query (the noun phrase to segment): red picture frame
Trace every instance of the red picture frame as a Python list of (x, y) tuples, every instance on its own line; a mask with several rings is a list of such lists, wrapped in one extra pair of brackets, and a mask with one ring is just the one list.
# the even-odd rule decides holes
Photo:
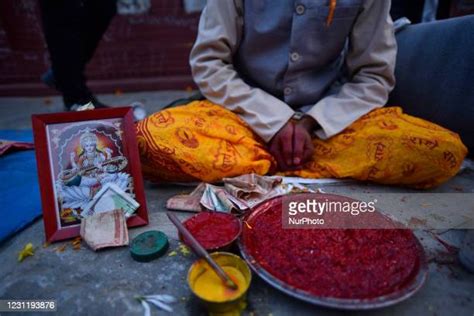
[(39, 182), (42, 204), (45, 233), (47, 242), (53, 242), (78, 236), (80, 231), (80, 214), (86, 203), (90, 202), (94, 194), (107, 182), (112, 182), (131, 195), (140, 205), (133, 216), (127, 219), (127, 227), (142, 226), (148, 224), (148, 216), (139, 156), (132, 110), (131, 106), (122, 108), (99, 109), (91, 111), (70, 112), (32, 115), (32, 120)]

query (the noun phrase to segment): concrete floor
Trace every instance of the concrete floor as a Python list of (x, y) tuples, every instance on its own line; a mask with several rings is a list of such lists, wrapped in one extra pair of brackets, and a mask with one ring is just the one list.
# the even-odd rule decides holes
[[(148, 226), (130, 230), (131, 238), (144, 231), (155, 229), (165, 232), (170, 237), (171, 245), (167, 255), (150, 263), (139, 263), (132, 260), (127, 247), (95, 252), (83, 247), (76, 252), (68, 241), (43, 247), (44, 233), (42, 220), (38, 220), (17, 235), (0, 245), (0, 299), (56, 299), (58, 303), (58, 313), (64, 315), (143, 315), (142, 306), (134, 299), (135, 295), (168, 293), (178, 298), (179, 302), (174, 307), (176, 315), (205, 315), (204, 311), (193, 297), (186, 284), (187, 270), (196, 258), (193, 254), (185, 255), (178, 250), (176, 256), (169, 256), (170, 252), (178, 248), (177, 233), (164, 214), (166, 200), (177, 193), (190, 191), (194, 188), (173, 185), (161, 186), (146, 184), (146, 193), (150, 222)], [(415, 296), (397, 305), (383, 309), (363, 312), (345, 312), (318, 307), (299, 301), (279, 292), (254, 275), (248, 298), (248, 306), (245, 313), (251, 315), (338, 315), (342, 314), (361, 315), (474, 315), (474, 275), (464, 271), (453, 256), (426, 231), (417, 231), (429, 259), (429, 275), (426, 284)], [(31, 129), (30, 115), (34, 113), (45, 113), (59, 111), (63, 105), (58, 97), (36, 98), (0, 98), (0, 129)], [(99, 96), (102, 102), (119, 105), (137, 101), (144, 103), (148, 113), (156, 112), (164, 105), (175, 99), (187, 96), (190, 92), (178, 91), (164, 91)], [(407, 189), (388, 187), (350, 182), (315, 186), (329, 193), (351, 194), (376, 192), (409, 193)], [(458, 192), (461, 187), (463, 192), (474, 193), (474, 172), (466, 171), (432, 192)], [(19, 264), (16, 259), (17, 254), (30, 241), (36, 246), (36, 254)], [(442, 233), (439, 237), (455, 246), (459, 246), (462, 236), (462, 231), (449, 230)], [(185, 213), (179, 213), (181, 219), (190, 215)], [(66, 249), (62, 252), (57, 248), (64, 245)], [(152, 315), (160, 315), (164, 313), (154, 311)], [(464, 207), (473, 207), (468, 204)]]

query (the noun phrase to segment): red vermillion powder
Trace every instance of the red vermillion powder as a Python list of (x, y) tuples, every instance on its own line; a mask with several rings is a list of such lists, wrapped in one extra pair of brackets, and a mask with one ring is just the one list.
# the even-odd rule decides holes
[(205, 249), (215, 249), (226, 245), (236, 238), (240, 230), (240, 224), (238, 219), (234, 216), (230, 214), (217, 212), (201, 212), (184, 222), (184, 225), (201, 244)]
[(358, 230), (328, 229), (282, 229), (281, 207), (273, 207), (248, 221), (249, 226), (244, 225), (243, 240), (250, 253), (258, 263), (272, 275), (296, 288), (318, 296), (327, 297), (355, 299), (363, 299), (372, 298), (391, 293), (401, 289), (416, 276), (419, 268), (419, 250), (416, 240), (411, 231), (398, 229), (383, 229), (379, 230), (371, 229)]

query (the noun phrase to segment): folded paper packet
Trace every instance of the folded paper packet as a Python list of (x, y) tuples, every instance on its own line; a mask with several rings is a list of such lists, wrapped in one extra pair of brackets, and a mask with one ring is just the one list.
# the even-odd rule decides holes
[(80, 234), (82, 238), (87, 244), (92, 249), (95, 251), (102, 248), (124, 246), (129, 244), (129, 240), (128, 231), (126, 223), (126, 219), (124, 213), (121, 209), (116, 209), (111, 211), (99, 213), (90, 216), (82, 219), (81, 223)]
[(253, 173), (251, 174), (246, 174), (236, 177), (223, 179), (226, 190), (233, 196), (238, 198), (247, 199), (254, 197), (262, 196), (267, 194), (276, 187), (282, 183), (282, 178), (278, 177), (262, 176)]
[(23, 150), (34, 149), (34, 144), (29, 142), (25, 142), (6, 140), (0, 139), (0, 156), (1, 156), (8, 152), (18, 151)]
[(206, 188), (206, 183), (201, 183), (189, 194), (179, 194), (167, 200), (167, 204), (166, 206), (168, 209), (195, 212), (199, 212), (202, 208), (200, 202), (203, 194)]

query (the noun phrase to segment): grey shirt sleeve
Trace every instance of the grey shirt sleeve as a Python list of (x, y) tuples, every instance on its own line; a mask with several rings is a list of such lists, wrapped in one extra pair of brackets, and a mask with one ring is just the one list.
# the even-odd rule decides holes
[(242, 80), (233, 65), (233, 55), (238, 47), (242, 31), (242, 18), (238, 14), (233, 0), (208, 0), (200, 19), (197, 38), (190, 55), (190, 64), (194, 80), (205, 97), (212, 102), (223, 106), (237, 114), (266, 142), (270, 141), (273, 136), (284, 126), (295, 112), (285, 103), (261, 89), (250, 86)]
[[(259, 88), (249, 86), (240, 77), (233, 65), (233, 56), (237, 49), (241, 38), (243, 20), (238, 14), (233, 0), (209, 0), (201, 16), (197, 38), (190, 55), (190, 64), (194, 80), (205, 97), (214, 103), (222, 105), (240, 116), (264, 141), (268, 142), (286, 123), (295, 113), (286, 103)], [(350, 34), (348, 55), (345, 62), (350, 75), (349, 81), (344, 84), (338, 93), (325, 97), (313, 106), (307, 113), (317, 120), (323, 129), (316, 131), (319, 137), (325, 139), (340, 132), (363, 115), (378, 107), (382, 107), (387, 101), (389, 93), (395, 85), (394, 70), (396, 55), (396, 43), (391, 19), (389, 14), (390, 0), (366, 0)]]
[(393, 23), (389, 14), (390, 6), (390, 1), (382, 0), (366, 0), (361, 12), (357, 18), (349, 37), (349, 48), (345, 62), (349, 73), (349, 81), (342, 86), (338, 93), (325, 97), (314, 106), (306, 113), (317, 120), (323, 129), (317, 131), (317, 135), (324, 140), (340, 132), (363, 115), (376, 108), (384, 106), (388, 99), (388, 95), (395, 85), (394, 71), (396, 59), (397, 47), (393, 27)]

